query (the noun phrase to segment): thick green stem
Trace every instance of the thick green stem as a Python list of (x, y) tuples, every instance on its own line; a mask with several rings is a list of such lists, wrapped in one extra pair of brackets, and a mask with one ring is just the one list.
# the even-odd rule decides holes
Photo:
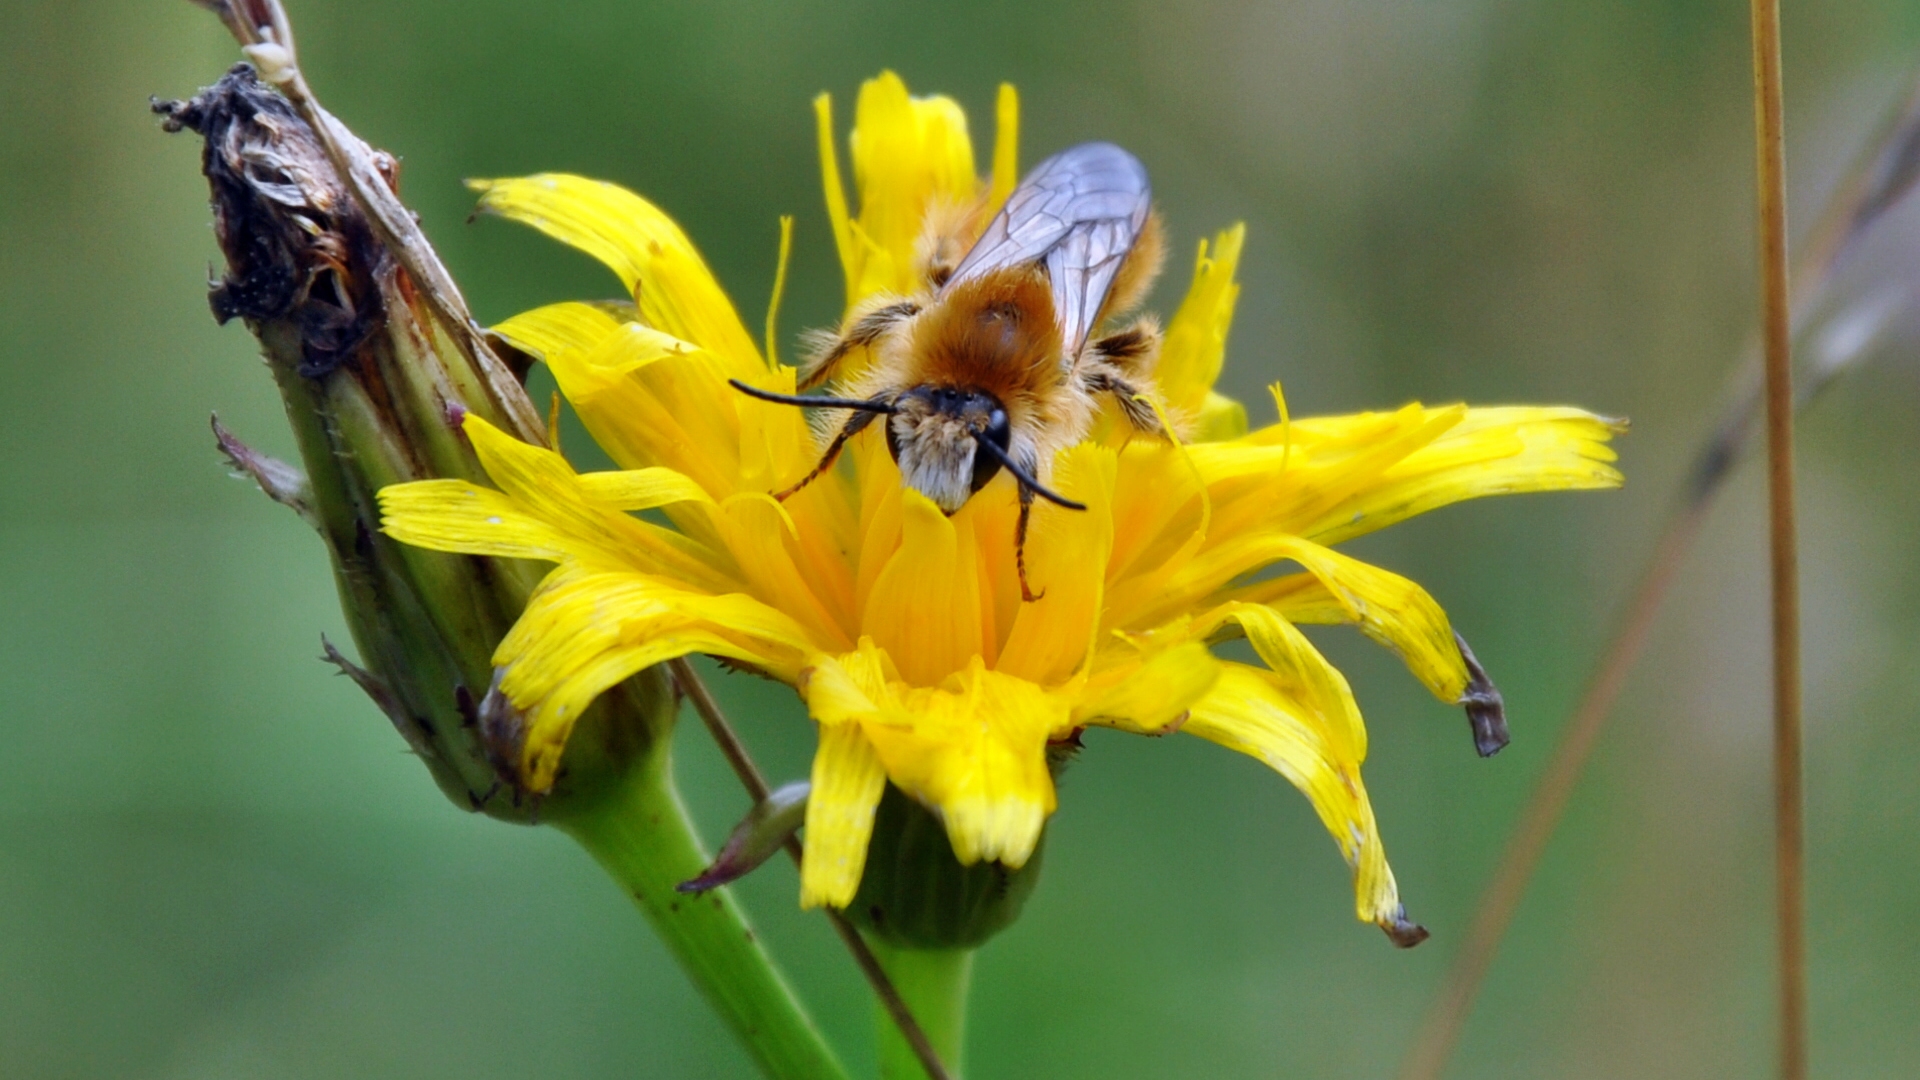
[(675, 885), (699, 875), (708, 863), (672, 781), (666, 751), (661, 748), (631, 770), (621, 790), (603, 804), (574, 812), (555, 824), (579, 841), (632, 897), (710, 1003), (751, 1052), (767, 1076), (781, 1080), (847, 1080), (845, 1070), (760, 945), (743, 914), (724, 889), (697, 896), (677, 893)]
[[(952, 1076), (957, 1080), (962, 1074), (965, 1025), (974, 949), (920, 949), (897, 946), (876, 937), (869, 938), (875, 953)], [(878, 1011), (877, 1038), (881, 1080), (927, 1080), (928, 1074), (890, 1016), (883, 1009)]]

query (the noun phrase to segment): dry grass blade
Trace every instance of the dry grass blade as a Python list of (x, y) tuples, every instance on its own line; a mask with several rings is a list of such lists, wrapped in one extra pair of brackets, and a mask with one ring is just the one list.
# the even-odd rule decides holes
[[(1727, 402), (1699, 452), (1685, 487), (1666, 520), (1619, 619), (1555, 745), (1478, 904), (1473, 919), (1398, 1075), (1404, 1080), (1437, 1080), (1446, 1066), (1493, 959), (1630, 672), (1642, 652), (1658, 612), (1733, 466), (1746, 456), (1761, 412), (1762, 355), (1757, 343), (1744, 351), (1731, 379)], [(1899, 100), (1850, 167), (1800, 249), (1796, 267), (1793, 312), (1796, 325), (1818, 306), (1844, 257), (1912, 190), (1920, 176), (1920, 69), (1909, 77)], [(1913, 296), (1906, 288), (1890, 288), (1845, 307), (1816, 339), (1801, 380), (1797, 408), (1805, 407), (1839, 376), (1864, 359)]]
[(1794, 409), (1791, 326), (1787, 257), (1782, 68), (1778, 0), (1752, 0), (1758, 218), (1767, 435), (1773, 656), (1776, 916), (1780, 1060), (1779, 1071), (1784, 1080), (1803, 1080), (1807, 1071), (1803, 736), (1801, 710), (1800, 627), (1794, 463)]

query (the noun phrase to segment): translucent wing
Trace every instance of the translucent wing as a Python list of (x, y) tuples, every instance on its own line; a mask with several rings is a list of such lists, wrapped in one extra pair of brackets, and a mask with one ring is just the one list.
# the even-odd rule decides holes
[(1020, 183), (942, 288), (1009, 266), (1043, 263), (1048, 273), (1067, 358), (1074, 357), (1085, 342), (1121, 266), (1137, 240), (1149, 214), (1151, 194), (1146, 170), (1134, 156), (1112, 143), (1087, 143), (1068, 149), (1040, 163)]

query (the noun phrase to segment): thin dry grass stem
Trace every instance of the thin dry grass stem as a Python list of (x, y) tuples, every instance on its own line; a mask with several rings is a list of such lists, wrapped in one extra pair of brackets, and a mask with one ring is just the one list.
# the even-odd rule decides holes
[(1797, 545), (1795, 512), (1791, 319), (1787, 259), (1782, 74), (1778, 0), (1751, 0), (1763, 348), (1765, 359), (1772, 603), (1776, 892), (1780, 1075), (1786, 1080), (1802, 1080), (1807, 1072), (1803, 767)]
[[(952, 1080), (935, 1049), (862, 935), (841, 913), (831, 908), (822, 908), (854, 960), (928, 1074), (929, 1080)], [(686, 659), (678, 658), (667, 664), (676, 684), (693, 705), (738, 778), (756, 803), (764, 801), (772, 790), (700, 676)], [(798, 837), (789, 837), (784, 848), (797, 866), (804, 852)]]
[[(1757, 340), (1743, 349), (1718, 419), (1698, 453), (1680, 497), (1670, 511), (1623, 612), (1522, 811), (1468, 929), (1398, 1075), (1404, 1080), (1438, 1080), (1457, 1043), (1481, 986), (1535, 870), (1561, 820), (1607, 719), (1648, 639), (1655, 618), (1728, 476), (1749, 448), (1763, 401), (1762, 353)], [(1794, 323), (1799, 325), (1817, 305), (1846, 253), (1911, 191), (1920, 175), (1920, 68), (1910, 75), (1896, 106), (1854, 160), (1800, 249), (1792, 282)], [(1803, 373), (1796, 408), (1803, 408), (1866, 356), (1912, 295), (1906, 290), (1892, 290), (1851, 306), (1833, 321), (1836, 331), (1812, 350), (1814, 361)]]

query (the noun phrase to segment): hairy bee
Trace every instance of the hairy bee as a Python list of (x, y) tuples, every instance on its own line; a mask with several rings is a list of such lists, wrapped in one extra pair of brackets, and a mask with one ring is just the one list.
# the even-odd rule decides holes
[(1023, 598), (1037, 600), (1026, 580), (1023, 548), (1035, 496), (1069, 509), (1086, 509), (1045, 486), (1054, 453), (1086, 436), (1105, 399), (1138, 431), (1164, 436), (1158, 414), (1144, 401), (1160, 346), (1159, 327), (1149, 318), (1096, 338), (1097, 329), (1138, 302), (1159, 270), (1163, 249), (1144, 166), (1112, 143), (1087, 143), (1053, 156), (1032, 169), (961, 257), (955, 258), (970, 231), (966, 208), (933, 214), (920, 248), (929, 290), (914, 297), (880, 296), (852, 311), (839, 332), (822, 335), (798, 382), (803, 390), (823, 382), (856, 350), (871, 350), (871, 362), (844, 380), (836, 397), (774, 395), (734, 381), (737, 390), (765, 400), (807, 407), (852, 410), (809, 475), (775, 497), (785, 499), (830, 467), (847, 440), (884, 416), (887, 442), (905, 483), (951, 515), (1004, 468), (1018, 482), (1020, 509), (1014, 542)]

